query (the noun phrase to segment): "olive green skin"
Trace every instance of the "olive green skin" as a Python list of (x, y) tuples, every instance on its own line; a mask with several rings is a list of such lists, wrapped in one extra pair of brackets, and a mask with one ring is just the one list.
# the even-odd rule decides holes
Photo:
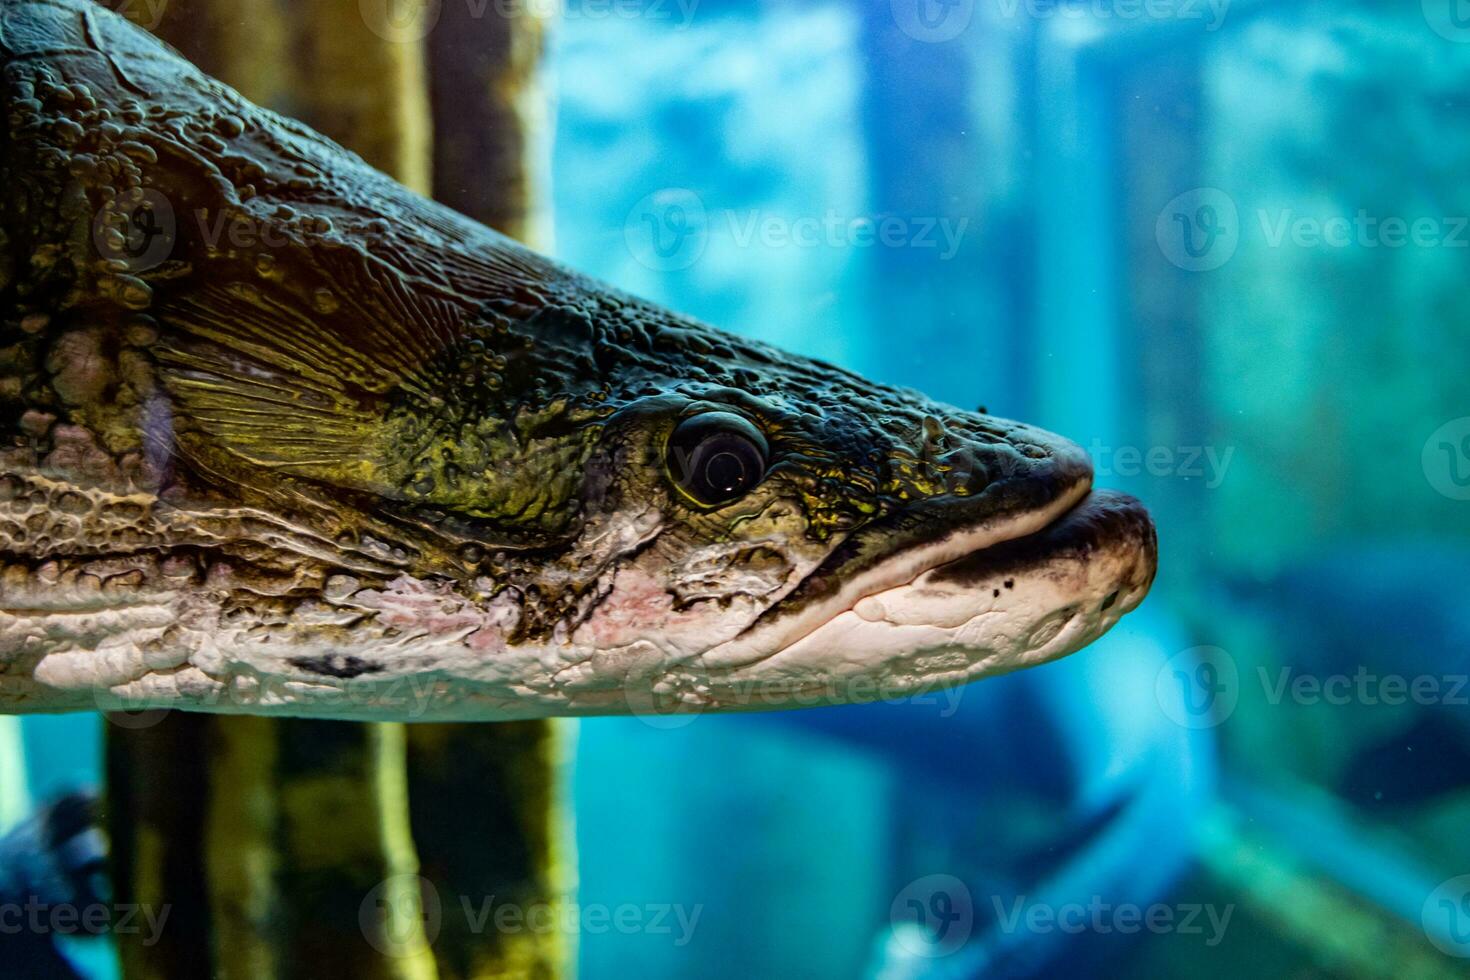
[[(668, 586), (676, 605), (729, 599), (742, 570), (767, 585), (753, 613), (768, 621), (827, 595), (859, 570), (953, 529), (1039, 510), (1089, 478), (1089, 464), (1071, 445), (1025, 426), (955, 408), (721, 332), (584, 278), (405, 188), (307, 128), (251, 105), (144, 32), (87, 0), (0, 0), (0, 532), (3, 560), (62, 576), (107, 559), (151, 582), (170, 565), (174, 580), (222, 599), (212, 615), (278, 619), (345, 579), (362, 589), (406, 577), (436, 583), (474, 604), (512, 596), (517, 609), (509, 643), (554, 642), (592, 615), (616, 567), (652, 547), (677, 556), (716, 546), (723, 564), (709, 589)], [(770, 468), (757, 488), (726, 506), (704, 507), (679, 490), (668, 470), (667, 438), (681, 420), (709, 410), (736, 412), (760, 429), (770, 446)], [(641, 519), (650, 538), (624, 532)]]

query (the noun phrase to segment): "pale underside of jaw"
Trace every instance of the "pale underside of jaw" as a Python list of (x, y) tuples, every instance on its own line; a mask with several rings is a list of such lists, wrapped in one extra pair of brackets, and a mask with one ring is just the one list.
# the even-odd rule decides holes
[[(746, 710), (891, 699), (952, 686), (1058, 659), (1096, 640), (1142, 601), (1153, 579), (1154, 561), (1151, 539), (1129, 534), (1110, 535), (1095, 549), (1050, 548), (1040, 540), (1035, 554), (997, 564), (988, 572), (983, 564), (961, 582), (943, 574), (946, 566), (955, 543), (989, 542), (959, 557), (973, 559), (999, 544), (1022, 541), (1037, 532), (1004, 535), (996, 528), (957, 533), (940, 548), (931, 548), (921, 571), (896, 585), (874, 591), (851, 583), (831, 604), (840, 607), (819, 624), (773, 652), (703, 676), (693, 670), (666, 679), (667, 699), (686, 701), (685, 710)], [(1082, 516), (1104, 496), (1089, 497), (1080, 502), (1069, 494), (1066, 520)], [(889, 569), (892, 578), (900, 578), (913, 563)], [(1046, 521), (1040, 530), (1047, 533), (1063, 523)], [(1005, 530), (1033, 523), (1012, 523)]]
[(867, 596), (783, 650), (756, 663), (731, 671), (711, 693), (717, 702), (738, 704), (758, 697), (772, 703), (784, 695), (837, 703), (891, 698), (969, 683), (981, 678), (1045, 663), (1073, 653), (1097, 639), (1142, 601), (1152, 579), (1152, 564), (1141, 542), (1124, 540), (1086, 555), (1068, 552), (1039, 556), (1025, 567), (1005, 566), (960, 585), (940, 580), (937, 568), (922, 573), (911, 582)]
[(809, 636), (829, 630), (833, 623), (866, 599), (891, 591), (902, 592), (931, 569), (1011, 540), (1028, 536), (1053, 524), (1089, 495), (1091, 480), (1084, 480), (1059, 496), (1047, 507), (992, 519), (970, 526), (958, 528), (937, 540), (909, 548), (848, 579), (835, 594), (765, 628), (753, 629), (699, 656), (697, 666), (712, 671), (736, 671), (768, 661), (783, 652), (800, 647)]
[[(57, 709), (181, 707), (206, 711), (371, 719), (493, 719), (567, 715), (755, 710), (897, 697), (1054, 659), (1089, 643), (1141, 601), (1153, 569), (1141, 543), (1124, 538), (1083, 558), (1063, 551), (957, 584), (938, 575), (944, 565), (1053, 526), (1089, 493), (1085, 484), (1044, 510), (957, 531), (936, 542), (909, 549), (847, 583), (840, 593), (781, 625), (785, 635), (747, 635), (703, 655), (687, 656), (654, 638), (613, 649), (580, 649), (554, 643), (518, 645), (492, 644), (498, 612), (467, 606), (451, 610), (452, 597), (411, 582), (392, 592), (354, 594), (341, 608), (318, 611), (329, 619), (369, 604), (415, 623), (436, 622), (432, 636), (413, 631), (392, 642), (379, 639), (353, 651), (292, 641), (294, 629), (263, 645), (217, 630), (191, 632), (186, 650), (177, 644), (181, 621), (219, 622), (210, 610), (185, 608), (203, 597), (163, 597), (134, 609), (101, 608), (89, 616), (146, 618), (117, 631), (79, 617), (51, 618), (49, 628), (112, 636), (112, 641), (43, 659), (35, 676), (43, 698), (71, 693)], [(353, 678), (305, 677), (285, 665), (300, 656), (331, 657), (336, 666), (349, 666), (356, 652), (374, 672)], [(174, 640), (148, 646), (128, 642), (128, 634)]]

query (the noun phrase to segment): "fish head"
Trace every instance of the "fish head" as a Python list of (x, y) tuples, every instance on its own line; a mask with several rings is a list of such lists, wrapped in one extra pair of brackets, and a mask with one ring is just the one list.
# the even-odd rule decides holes
[(603, 593), (570, 637), (599, 652), (566, 676), (591, 685), (611, 679), (620, 700), (640, 710), (734, 710), (859, 702), (908, 696), (1055, 659), (1089, 644), (1140, 603), (1153, 580), (1157, 552), (1153, 525), (1136, 499), (1092, 488), (1092, 462), (1076, 444), (1031, 426), (934, 402), (916, 391), (876, 384), (837, 368), (718, 334), (634, 301), (635, 319), (682, 353), (659, 365), (647, 386), (634, 385), (603, 427), (585, 502), (592, 509), (581, 554), (596, 552), (610, 528), (639, 529), (602, 584)]

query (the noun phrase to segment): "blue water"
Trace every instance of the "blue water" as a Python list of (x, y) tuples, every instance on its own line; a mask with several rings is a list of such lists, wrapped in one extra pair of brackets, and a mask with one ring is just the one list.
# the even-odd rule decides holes
[[(1466, 380), (1470, 195), (1460, 177), (1470, 157), (1470, 4), (1035, 3), (848, 0), (844, 2), (701, 3), (687, 20), (673, 4), (573, 9), (556, 42), (555, 251), (569, 263), (713, 323), (967, 406), (1031, 420), (1069, 435), (1093, 453), (1100, 481), (1144, 497), (1159, 519), (1163, 566), (1152, 598), (1102, 643), (1066, 662), (967, 689), (957, 703), (905, 703), (767, 717), (584, 721), (576, 780), (583, 905), (699, 908), (693, 930), (636, 928), (580, 937), (584, 976), (1038, 977), (1057, 973), (1207, 975), (1383, 964), (1377, 929), (1403, 938), (1402, 954), (1453, 974), (1470, 935), (1469, 849), (1459, 833), (1470, 801), (1470, 725), (1451, 691), (1467, 669), (1463, 588), (1470, 557), (1470, 384)], [(1355, 931), (1299, 911), (1325, 892), (1364, 910)], [(1180, 924), (1189, 907), (1230, 917), (1216, 934)], [(1228, 857), (1237, 846), (1272, 858), (1254, 871)], [(1161, 917), (1128, 931), (1125, 909)]]
[[(582, 977), (869, 978), (1463, 974), (1470, 942), (1470, 621), (1464, 598), (1470, 563), (1470, 183), (1470, 3), (966, 0), (573, 0), (555, 35), (546, 81), (558, 99), (547, 215), (558, 257), (629, 291), (786, 349), (1066, 434), (1093, 453), (1099, 482), (1143, 497), (1159, 522), (1162, 569), (1148, 603), (1093, 648), (1058, 664), (903, 703), (760, 716), (599, 719), (579, 723), (575, 775)], [(100, 765), (96, 719), (26, 719), (30, 798), (96, 782)]]

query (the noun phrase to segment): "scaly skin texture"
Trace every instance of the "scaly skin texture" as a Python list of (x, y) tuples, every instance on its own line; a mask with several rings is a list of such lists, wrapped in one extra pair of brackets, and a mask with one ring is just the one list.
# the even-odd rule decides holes
[[(1055, 657), (1089, 641), (1142, 599), (1154, 572), (1153, 530), (1133, 501), (1087, 495), (1091, 468), (1076, 446), (1027, 426), (953, 408), (716, 331), (583, 278), (400, 186), (306, 128), (252, 106), (141, 31), (86, 0), (0, 0), (0, 209), (0, 711), (54, 710), (132, 704), (362, 718), (495, 718), (635, 710), (764, 707), (889, 696)], [(712, 410), (738, 413), (768, 440), (770, 465), (758, 486), (724, 506), (698, 506), (671, 479), (668, 438), (680, 421)], [(1039, 538), (1004, 584), (961, 570), (944, 579), (926, 573), (987, 546), (1041, 531), (1079, 504), (1062, 542)]]

